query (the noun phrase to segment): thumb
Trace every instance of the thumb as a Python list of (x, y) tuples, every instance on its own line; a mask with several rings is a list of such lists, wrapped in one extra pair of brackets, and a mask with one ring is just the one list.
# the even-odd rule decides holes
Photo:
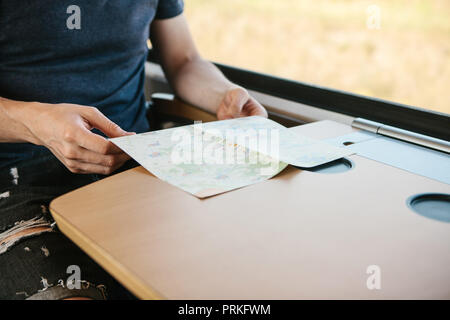
[(227, 101), (228, 103), (228, 111), (230, 115), (234, 118), (239, 117), (242, 113), (243, 108), (248, 99), (248, 97), (247, 93), (244, 89), (240, 88), (235, 88), (237, 89), (230, 90), (228, 94), (229, 94)]
[(96, 108), (92, 108), (84, 115), (86, 120), (88, 121), (91, 126), (99, 130), (111, 138), (118, 137), (126, 135), (135, 134), (124, 130), (118, 125), (109, 119), (102, 113)]

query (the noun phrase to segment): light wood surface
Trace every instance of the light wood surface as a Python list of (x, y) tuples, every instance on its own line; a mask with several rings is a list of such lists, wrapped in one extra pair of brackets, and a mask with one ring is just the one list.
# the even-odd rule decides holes
[[(407, 198), (415, 194), (429, 192), (450, 192), (448, 185), (370, 160), (357, 156), (350, 156), (356, 167), (344, 173), (328, 174), (303, 171), (290, 167), (271, 180), (206, 199), (200, 200), (154, 177), (141, 167), (124, 172), (77, 190), (58, 198), (51, 203), (50, 209), (60, 229), (108, 271), (140, 298), (195, 299), (341, 299), (355, 298), (362, 299), (450, 298), (450, 224), (428, 219), (413, 212), (406, 205)], [(352, 132), (352, 128), (327, 121), (296, 127), (296, 132), (318, 138), (327, 138)], [(369, 290), (366, 286), (368, 265), (378, 265), (381, 269), (381, 290)]]
[(304, 136), (319, 140), (324, 140), (336, 137), (347, 135), (361, 130), (357, 129), (350, 126), (333, 121), (328, 120), (324, 120), (290, 128), (289, 130)]

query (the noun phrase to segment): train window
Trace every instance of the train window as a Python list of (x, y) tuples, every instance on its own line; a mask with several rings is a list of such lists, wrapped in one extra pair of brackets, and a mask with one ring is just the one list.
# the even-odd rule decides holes
[(448, 85), (450, 81), (450, 43), (448, 39), (450, 28), (450, 0), (377, 0), (373, 1), (349, 0), (279, 0), (190, 0), (185, 2), (185, 12), (197, 44), (204, 57), (217, 62), (299, 81), (378, 98), (444, 113), (450, 113), (450, 100), (448, 96)]

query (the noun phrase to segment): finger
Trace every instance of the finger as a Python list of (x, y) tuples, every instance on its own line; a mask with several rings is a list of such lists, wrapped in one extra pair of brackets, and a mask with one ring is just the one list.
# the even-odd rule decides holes
[(251, 99), (243, 108), (249, 116), (257, 116), (268, 117), (268, 114), (265, 108), (255, 100), (253, 99)]
[(234, 117), (230, 115), (221, 115), (221, 116), (217, 118), (220, 120), (226, 120), (233, 119)]
[(231, 100), (229, 104), (228, 112), (230, 117), (232, 118), (236, 118), (241, 116), (242, 110), (245, 104), (248, 100), (248, 95), (244, 91), (236, 89), (237, 90), (233, 90), (230, 96)]
[(108, 154), (106, 155), (99, 153), (77, 146), (70, 146), (72, 151), (70, 153), (66, 153), (65, 157), (71, 160), (76, 160), (87, 163), (98, 164), (103, 166), (112, 167), (119, 163), (123, 163), (130, 159), (130, 157), (126, 153), (122, 152), (114, 154)]
[(124, 130), (117, 124), (110, 120), (97, 109), (95, 108), (87, 108), (83, 115), (87, 121), (88, 120), (89, 124), (98, 129), (104, 133), (111, 138), (118, 137), (126, 135), (133, 134)]
[(73, 142), (84, 148), (103, 155), (110, 154), (114, 154), (123, 153), (123, 151), (114, 144), (103, 137), (99, 135), (92, 132), (85, 128), (81, 128), (78, 133), (76, 138)]
[(103, 165), (85, 163), (81, 161), (73, 160), (65, 158), (61, 153), (54, 148), (49, 147), (49, 149), (55, 156), (67, 169), (73, 173), (84, 174), (90, 174), (94, 173), (107, 175), (113, 172), (122, 166), (126, 161), (121, 162), (124, 159), (120, 159), (115, 165), (111, 166), (101, 166)]
[(88, 163), (83, 162), (75, 160), (66, 160), (66, 165), (69, 170), (74, 173), (80, 173), (84, 174), (91, 173), (106, 175), (110, 174), (116, 170), (121, 166), (124, 164), (122, 163), (117, 164), (112, 167), (109, 167), (96, 164)]
[(118, 154), (102, 155), (99, 158), (97, 153), (89, 152), (89, 154), (79, 160), (79, 161), (87, 163), (97, 164), (108, 167), (114, 167), (117, 165), (122, 164), (131, 159), (129, 155), (123, 152)]

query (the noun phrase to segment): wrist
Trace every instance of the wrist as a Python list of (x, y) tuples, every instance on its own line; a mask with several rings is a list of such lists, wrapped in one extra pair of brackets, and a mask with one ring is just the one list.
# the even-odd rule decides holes
[(17, 129), (18, 129), (16, 139), (23, 142), (27, 142), (35, 144), (39, 144), (39, 141), (33, 133), (33, 125), (36, 121), (38, 116), (38, 111), (41, 104), (37, 102), (26, 102), (10, 100), (2, 99), (0, 102), (0, 107), (4, 110), (8, 117)]
[(42, 114), (44, 107), (43, 109), (44, 104), (37, 102), (29, 102), (24, 104), (21, 114), (22, 118), (22, 123), (26, 129), (24, 134), (26, 141), (38, 145), (42, 145), (41, 140), (35, 135), (36, 129), (35, 131), (35, 126), (39, 124), (39, 119)]

